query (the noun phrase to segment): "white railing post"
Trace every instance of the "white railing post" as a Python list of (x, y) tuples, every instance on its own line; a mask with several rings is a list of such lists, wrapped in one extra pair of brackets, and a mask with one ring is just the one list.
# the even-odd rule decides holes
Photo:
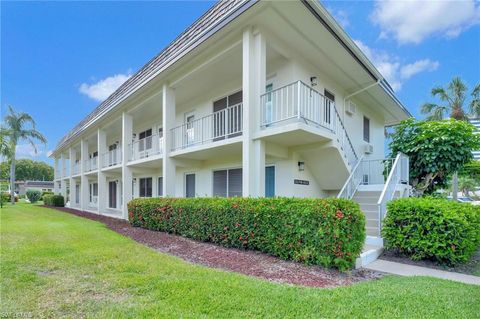
[(301, 113), (301, 81), (298, 81), (297, 84), (298, 88), (297, 89), (297, 114), (299, 120), (300, 120), (302, 116)]

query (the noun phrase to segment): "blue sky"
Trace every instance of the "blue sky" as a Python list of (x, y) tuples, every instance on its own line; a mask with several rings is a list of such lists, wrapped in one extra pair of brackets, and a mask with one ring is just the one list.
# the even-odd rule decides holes
[[(32, 114), (37, 121), (38, 129), (46, 135), (49, 141), (46, 147), (41, 146), (39, 154), (35, 155), (27, 145), (20, 145), (17, 151), (18, 156), (50, 161), (46, 155), (64, 134), (85, 116), (116, 87), (159, 52), (190, 24), (211, 6), (212, 2), (200, 1), (186, 2), (18, 2), (1, 1), (1, 93), (0, 105), (3, 117), (7, 105), (13, 105), (15, 109)], [(348, 33), (367, 54), (394, 87), (400, 99), (415, 116), (420, 117), (419, 107), (423, 102), (431, 101), (430, 92), (431, 86), (447, 84), (453, 76), (461, 76), (471, 88), (480, 81), (480, 3), (473, 0), (460, 2), (425, 2), (327, 1), (323, 2)]]

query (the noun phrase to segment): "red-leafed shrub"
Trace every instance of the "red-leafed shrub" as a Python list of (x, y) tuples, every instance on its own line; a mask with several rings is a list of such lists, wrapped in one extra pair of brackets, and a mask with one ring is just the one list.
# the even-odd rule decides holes
[(131, 225), (152, 230), (168, 232), (201, 241), (212, 242), (227, 247), (234, 247), (261, 251), (288, 260), (293, 260), (309, 264), (314, 264), (346, 270), (353, 267), (362, 249), (365, 238), (365, 219), (357, 204), (349, 200), (337, 199), (266, 198), (216, 198), (165, 198), (135, 199), (128, 203), (129, 218)]

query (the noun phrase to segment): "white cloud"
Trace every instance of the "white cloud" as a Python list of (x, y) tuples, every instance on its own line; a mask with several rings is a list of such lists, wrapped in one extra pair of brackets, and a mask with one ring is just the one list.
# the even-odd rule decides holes
[(398, 56), (391, 55), (385, 52), (371, 48), (359, 40), (353, 40), (356, 44), (365, 54), (370, 60), (373, 63), (395, 91), (401, 90), (402, 84), (411, 77), (422, 72), (430, 72), (436, 70), (439, 66), (439, 62), (428, 59), (418, 60), (412, 63), (407, 64), (403, 64)]
[(439, 62), (437, 61), (432, 61), (429, 59), (425, 59), (423, 60), (419, 60), (413, 63), (409, 64), (406, 65), (401, 68), (400, 73), (402, 79), (408, 79), (414, 75), (421, 72), (428, 71), (430, 72), (436, 70), (439, 66)]
[(380, 38), (387, 38), (392, 35), (400, 44), (411, 43), (420, 43), (426, 38), (433, 35), (439, 35), (448, 38), (452, 38), (456, 37), (463, 31), (477, 24), (480, 24), (480, 6), (474, 0), (452, 1), (429, 1), (407, 0), (400, 1), (390, 0), (377, 0), (371, 18), (374, 24), (378, 25), (381, 29)]
[(91, 98), (98, 101), (104, 101), (108, 97), (121, 85), (132, 76), (131, 75), (129, 71), (127, 74), (118, 74), (108, 77), (97, 82), (92, 84), (82, 83), (79, 88), (79, 92), (86, 95)]
[(34, 147), (30, 144), (18, 144), (16, 147), (16, 157), (17, 159), (28, 158), (34, 158), (39, 157), (44, 155), (45, 153), (43, 145), (35, 144), (37, 151), (36, 153)]
[(348, 27), (350, 24), (349, 16), (347, 12), (343, 10), (340, 10), (328, 9), (335, 19), (344, 29)]

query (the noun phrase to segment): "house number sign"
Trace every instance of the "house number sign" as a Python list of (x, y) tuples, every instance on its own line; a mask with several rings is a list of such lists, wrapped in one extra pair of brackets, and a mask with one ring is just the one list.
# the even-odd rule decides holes
[(308, 180), (304, 180), (294, 179), (294, 184), (303, 185), (309, 185), (309, 181)]

